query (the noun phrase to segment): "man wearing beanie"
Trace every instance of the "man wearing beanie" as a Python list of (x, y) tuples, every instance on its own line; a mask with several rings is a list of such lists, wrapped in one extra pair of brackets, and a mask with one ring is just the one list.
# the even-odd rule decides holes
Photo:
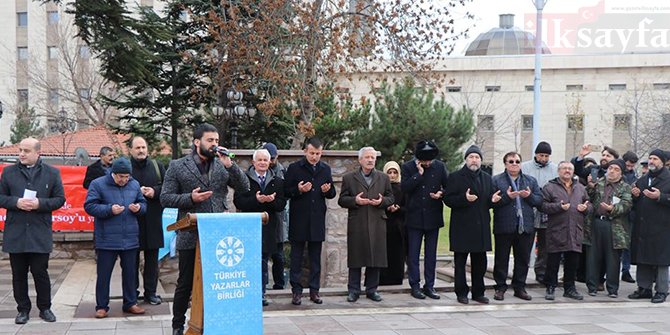
[[(423, 299), (427, 296), (433, 299), (441, 298), (434, 289), (437, 245), (439, 229), (444, 226), (442, 197), (444, 190), (447, 185), (448, 173), (445, 164), (437, 159), (440, 151), (434, 142), (425, 140), (417, 143), (414, 153), (415, 158), (403, 164), (401, 168), (401, 188), (405, 196), (406, 206), (405, 224), (407, 228), (408, 248), (408, 276), (412, 296), (417, 299)], [(424, 284), (422, 289), (420, 286), (420, 277), (419, 256), (422, 242), (424, 242)]]
[(584, 240), (588, 242), (586, 248), (586, 283), (589, 295), (596, 296), (598, 286), (601, 281), (602, 273), (606, 273), (606, 281), (605, 286), (609, 297), (618, 298), (620, 262), (622, 251), (628, 249), (630, 225), (628, 215), (632, 206), (631, 187), (622, 177), (625, 170), (625, 163), (621, 158), (610, 161), (605, 178), (598, 179), (594, 185), (586, 188), (594, 208), (592, 220), (587, 220), (584, 231)]
[[(668, 294), (668, 270), (670, 263), (670, 218), (670, 171), (664, 166), (668, 158), (663, 150), (657, 149), (650, 152), (648, 162), (649, 172), (637, 180), (631, 192), (635, 203), (634, 207), (636, 214), (635, 222), (633, 228), (631, 243), (631, 263), (637, 265), (636, 278), (638, 285), (638, 289), (627, 297), (631, 299), (651, 299), (651, 303), (661, 303), (665, 301)], [(655, 293), (652, 297), (652, 285), (655, 281)]]
[(110, 283), (112, 272), (118, 256), (122, 268), (123, 312), (133, 314), (144, 314), (145, 310), (137, 305), (136, 282), (136, 276), (137, 266), (136, 259), (139, 246), (139, 234), (138, 217), (146, 213), (146, 201), (140, 189), (140, 184), (131, 177), (132, 170), (130, 161), (123, 156), (112, 162), (111, 173), (96, 179), (90, 184), (84, 206), (85, 211), (95, 218), (94, 224), (95, 246), (97, 254), (96, 309), (95, 318), (104, 318), (108, 316), (110, 293)]
[[(542, 189), (549, 181), (558, 177), (558, 168), (556, 164), (550, 161), (550, 157), (552, 153), (552, 148), (548, 142), (542, 141), (537, 146), (535, 150), (535, 154), (533, 159), (522, 163), (521, 168), (523, 175), (532, 176), (537, 180), (538, 186)], [(534, 221), (535, 235), (537, 253), (534, 265), (535, 278), (538, 282), (543, 283), (546, 270), (547, 259), (546, 244), (546, 240), (547, 216), (536, 208), (534, 210)]]
[(471, 264), (472, 300), (488, 305), (489, 300), (485, 295), (484, 276), (486, 272), (487, 264), (486, 252), (492, 250), (490, 223), (490, 208), (501, 199), (500, 192), (495, 190), (491, 175), (481, 170), (482, 152), (475, 144), (466, 149), (464, 166), (450, 176), (444, 196), (444, 203), (451, 208), (450, 229), (449, 233), (450, 243), (450, 250), (454, 252), (455, 282), (455, 291), (458, 302), (465, 304), (469, 302), (467, 296), (470, 290), (466, 281), (466, 266), (468, 255), (470, 255)]

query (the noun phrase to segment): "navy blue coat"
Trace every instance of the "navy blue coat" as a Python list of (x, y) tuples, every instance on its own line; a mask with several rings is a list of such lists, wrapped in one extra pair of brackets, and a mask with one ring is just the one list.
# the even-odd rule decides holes
[[(333, 183), (331, 169), (326, 163), (319, 161), (314, 170), (304, 157), (298, 161), (290, 164), (285, 175), (285, 196), (291, 200), (289, 208), (289, 240), (299, 242), (311, 241), (316, 242), (325, 240), (325, 215), (327, 208), (325, 199), (333, 199), (336, 195), (335, 187)], [(312, 183), (312, 188), (309, 192), (301, 193), (298, 189), (299, 181)], [(329, 191), (325, 193), (322, 192), (320, 186), (326, 183), (331, 183), (331, 187)]]
[[(507, 194), (508, 187), (511, 187), (511, 179), (506, 172), (493, 176), (494, 192), (500, 190), (501, 199), (494, 207), (494, 217), (493, 234), (508, 234), (517, 233), (517, 215), (516, 200), (510, 198)], [(526, 198), (521, 198), (522, 213), (525, 233), (534, 233), (534, 207), (540, 208), (543, 200), (541, 191), (535, 178), (531, 176), (520, 173), (519, 177), (519, 190), (530, 188), (531, 194)]]
[[(93, 181), (89, 186), (84, 208), (87, 213), (95, 218), (94, 226), (95, 248), (107, 250), (129, 250), (139, 248), (139, 234), (138, 217), (146, 213), (147, 206), (146, 201), (140, 190), (140, 184), (131, 177), (127, 184), (122, 187), (115, 183), (110, 173)], [(112, 214), (112, 207), (114, 203), (126, 207), (119, 215)], [(132, 213), (127, 206), (133, 203), (138, 203), (141, 207), (137, 213)]]
[(424, 169), (423, 175), (420, 175), (416, 166), (416, 160), (412, 160), (403, 164), (401, 168), (401, 188), (405, 198), (406, 213), (405, 214), (405, 223), (407, 228), (431, 230), (440, 228), (444, 226), (443, 211), (444, 206), (441, 199), (432, 199), (429, 194), (444, 191), (447, 185), (448, 175), (446, 166), (440, 160), (433, 160), (430, 166)]

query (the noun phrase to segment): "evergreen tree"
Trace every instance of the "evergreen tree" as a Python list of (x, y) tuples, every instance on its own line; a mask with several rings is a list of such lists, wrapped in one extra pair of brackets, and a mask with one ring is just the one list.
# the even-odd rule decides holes
[(350, 135), (353, 148), (359, 148), (365, 146), (371, 146), (382, 152), (382, 158), (378, 162), (381, 167), (388, 160), (405, 161), (413, 158), (416, 142), (426, 139), (434, 140), (440, 151), (440, 158), (447, 163), (449, 168), (453, 169), (463, 161), (460, 149), (472, 136), (474, 132), (474, 118), (472, 112), (464, 108), (457, 111), (442, 98), (436, 100), (433, 90), (426, 90), (416, 86), (412, 78), (407, 78), (392, 90), (386, 83), (375, 94), (376, 101), (370, 127), (358, 129)]
[(37, 117), (36, 112), (33, 108), (23, 107), (18, 107), (16, 114), (16, 118), (10, 128), (10, 143), (15, 144), (28, 137), (33, 137), (38, 138), (42, 137), (45, 131), (40, 125), (39, 119)]

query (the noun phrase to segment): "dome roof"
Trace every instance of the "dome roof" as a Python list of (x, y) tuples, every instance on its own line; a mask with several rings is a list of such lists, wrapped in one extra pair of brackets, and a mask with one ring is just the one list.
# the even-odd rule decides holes
[[(500, 14), (500, 27), (494, 28), (486, 32), (479, 35), (468, 47), (465, 53), (466, 56), (508, 55), (535, 54), (535, 36), (531, 33), (523, 31), (518, 28), (514, 27), (514, 14)], [(542, 54), (548, 54), (552, 53), (543, 42)]]

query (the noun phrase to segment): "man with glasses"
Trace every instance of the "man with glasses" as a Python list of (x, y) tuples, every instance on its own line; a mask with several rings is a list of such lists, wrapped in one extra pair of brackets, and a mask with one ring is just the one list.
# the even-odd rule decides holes
[(508, 273), (510, 250), (514, 251), (514, 264), (512, 282), (512, 286), (514, 290), (514, 296), (524, 300), (531, 300), (531, 296), (526, 292), (525, 287), (534, 235), (534, 207), (542, 206), (542, 197), (540, 189), (535, 178), (521, 173), (521, 155), (515, 152), (508, 152), (504, 157), (505, 171), (493, 177), (494, 188), (499, 190), (502, 198), (494, 209), (494, 222), (493, 231), (495, 238), (494, 280), (496, 281), (494, 299), (503, 301), (507, 286), (506, 281)]

